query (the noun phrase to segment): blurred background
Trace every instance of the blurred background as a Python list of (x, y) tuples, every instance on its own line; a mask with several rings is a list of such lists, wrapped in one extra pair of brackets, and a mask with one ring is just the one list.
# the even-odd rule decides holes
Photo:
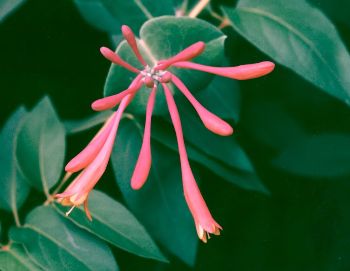
[[(235, 135), (250, 158), (261, 180), (271, 192), (270, 196), (244, 190), (230, 184), (203, 168), (200, 175), (203, 193), (212, 212), (224, 229), (221, 236), (212, 238), (206, 245), (200, 243), (195, 267), (191, 268), (175, 258), (171, 258), (171, 264), (164, 264), (141, 258), (113, 248), (121, 270), (271, 270), (294, 270), (343, 271), (350, 270), (350, 146), (350, 110), (348, 106), (324, 93), (288, 69), (278, 64), (271, 75), (256, 80), (239, 82), (241, 101), (240, 118), (237, 122)], [(28, 0), (10, 16), (0, 23), (0, 127), (20, 103), (31, 109), (43, 95), (49, 95), (61, 119), (79, 119), (92, 114), (90, 102), (101, 96), (105, 79), (110, 65), (99, 53), (99, 47), (104, 45), (112, 47), (109, 36), (103, 32), (93, 28), (85, 22), (72, 1)], [(222, 30), (229, 35), (226, 45), (226, 51), (232, 63), (237, 65), (270, 59), (228, 27)], [(350, 5), (345, 1), (325, 1), (311, 1), (332, 20), (348, 49), (350, 42), (350, 22), (348, 16)], [(69, 138), (67, 157), (71, 157), (81, 149), (97, 130), (92, 130)], [(97, 187), (122, 201), (117, 185), (112, 181), (113, 173), (110, 168)], [(213, 7), (222, 3), (233, 6), (235, 1), (218, 1), (213, 1)], [(34, 191), (27, 205), (38, 195)], [(9, 215), (1, 211), (0, 216), (10, 219)], [(306, 141), (313, 137), (317, 137), (316, 143)], [(301, 163), (306, 163), (304, 171)]]

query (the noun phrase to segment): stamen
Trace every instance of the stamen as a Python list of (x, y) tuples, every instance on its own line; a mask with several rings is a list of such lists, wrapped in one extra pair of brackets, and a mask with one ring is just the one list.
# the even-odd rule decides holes
[(74, 205), (70, 208), (71, 209), (64, 214), (68, 217), (72, 211), (73, 211), (76, 206)]
[(105, 47), (101, 47), (100, 50), (101, 54), (106, 58), (115, 64), (116, 64), (125, 68), (132, 72), (137, 73), (141, 72), (140, 71), (126, 62), (122, 59), (114, 52), (108, 48)]
[(143, 66), (147, 66), (147, 64), (141, 55), (139, 50), (137, 44), (134, 33), (132, 31), (128, 26), (124, 25), (123, 25), (121, 29), (122, 29), (122, 33), (124, 37), (133, 51), (137, 58)]
[(154, 68), (157, 70), (164, 70), (166, 69), (173, 64), (180, 61), (184, 61), (189, 60), (199, 55), (204, 51), (205, 47), (205, 43), (200, 41), (200, 42), (195, 43), (186, 48), (176, 55), (168, 59), (159, 61), (157, 66)]

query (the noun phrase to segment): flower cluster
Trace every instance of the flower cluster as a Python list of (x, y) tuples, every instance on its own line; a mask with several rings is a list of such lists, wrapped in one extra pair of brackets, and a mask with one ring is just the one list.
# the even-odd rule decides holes
[(170, 67), (193, 69), (234, 79), (243, 80), (255, 78), (268, 74), (274, 69), (274, 64), (268, 61), (254, 64), (243, 65), (235, 67), (212, 67), (199, 64), (189, 61), (202, 53), (205, 48), (205, 43), (200, 41), (193, 44), (169, 59), (161, 60), (152, 67), (148, 65), (140, 53), (134, 34), (128, 26), (122, 26), (122, 34), (143, 67), (142, 69), (138, 69), (126, 62), (114, 52), (104, 46), (100, 50), (103, 56), (112, 62), (136, 74), (134, 79), (127, 89), (117, 94), (100, 99), (92, 103), (92, 108), (96, 111), (111, 109), (119, 105), (118, 109), (110, 116), (98, 133), (87, 146), (66, 165), (66, 171), (72, 173), (82, 171), (67, 188), (63, 193), (55, 195), (61, 204), (72, 207), (68, 214), (76, 206), (84, 204), (87, 217), (92, 219), (87, 206), (89, 193), (100, 179), (106, 168), (110, 157), (120, 120), (124, 111), (137, 92), (144, 86), (151, 89), (147, 104), (143, 141), (137, 162), (131, 180), (132, 189), (140, 189), (147, 180), (151, 165), (151, 149), (150, 145), (151, 131), (151, 119), (154, 106), (157, 88), (162, 85), (169, 111), (176, 135), (180, 159), (184, 196), (194, 220), (199, 238), (206, 243), (209, 234), (219, 235), (222, 228), (213, 218), (203, 198), (193, 174), (188, 160), (179, 113), (173, 96), (169, 89), (169, 84), (173, 84), (190, 102), (198, 114), (205, 127), (212, 132), (222, 136), (230, 136), (233, 132), (232, 127), (226, 122), (206, 109), (201, 105), (177, 76), (166, 70)]

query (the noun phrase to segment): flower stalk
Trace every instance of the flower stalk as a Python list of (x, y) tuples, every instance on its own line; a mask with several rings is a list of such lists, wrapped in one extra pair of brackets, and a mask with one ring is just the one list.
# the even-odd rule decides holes
[(188, 15), (188, 17), (193, 18), (197, 17), (201, 12), (210, 2), (210, 0), (200, 0), (194, 8), (192, 9)]

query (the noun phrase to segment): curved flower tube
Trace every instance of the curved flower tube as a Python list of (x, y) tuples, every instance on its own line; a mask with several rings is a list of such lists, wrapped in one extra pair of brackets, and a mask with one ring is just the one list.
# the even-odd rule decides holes
[(219, 235), (222, 228), (213, 218), (201, 194), (194, 177), (189, 163), (184, 141), (183, 136), (182, 128), (180, 118), (174, 99), (171, 93), (166, 84), (162, 84), (164, 89), (169, 111), (175, 131), (176, 136), (178, 144), (179, 151), (183, 185), (185, 198), (194, 219), (196, 225), (197, 233), (199, 237), (203, 242), (207, 242), (207, 235), (209, 238), (209, 234)]

